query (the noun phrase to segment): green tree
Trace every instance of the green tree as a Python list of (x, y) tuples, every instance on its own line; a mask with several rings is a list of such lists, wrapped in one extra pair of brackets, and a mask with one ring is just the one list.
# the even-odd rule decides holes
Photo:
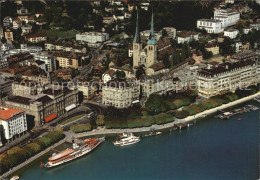
[(124, 71), (120, 71), (118, 69), (115, 73), (117, 78), (121, 80), (124, 80), (126, 77), (126, 75)]
[(225, 38), (223, 42), (221, 43), (220, 44), (220, 51), (221, 55), (231, 55), (235, 53), (234, 47), (232, 46), (233, 42), (230, 38)]
[(105, 123), (104, 119), (104, 115), (99, 115), (96, 121), (96, 125), (101, 126), (103, 126)]
[(171, 63), (170, 62), (168, 52), (166, 52), (163, 59), (163, 63), (166, 68), (169, 68)]
[(145, 104), (145, 106), (151, 114), (157, 114), (163, 112), (165, 112), (170, 109), (168, 104), (167, 103), (163, 98), (161, 95), (156, 94), (152, 94), (152, 96), (151, 94)]
[(205, 50), (205, 51), (202, 52), (203, 56), (203, 60), (204, 58), (205, 60), (211, 58), (213, 55), (214, 54), (210, 51)]
[(164, 28), (162, 31), (162, 37), (167, 37), (168, 35), (166, 30)]

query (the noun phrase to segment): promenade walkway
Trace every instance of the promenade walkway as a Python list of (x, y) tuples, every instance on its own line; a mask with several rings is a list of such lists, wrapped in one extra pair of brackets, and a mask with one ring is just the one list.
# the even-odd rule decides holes
[[(0, 177), (1, 178), (7, 177), (14, 173), (16, 171), (32, 162), (43, 155), (51, 150), (56, 147), (60, 145), (66, 141), (65, 137), (64, 139), (58, 142), (44, 150), (34, 156), (30, 158), (24, 162), (18, 165), (2, 175)], [(39, 166), (40, 168), (40, 163)]]
[(152, 130), (150, 129), (156, 130), (160, 130), (173, 127), (175, 125), (173, 124), (184, 123), (188, 123), (193, 121), (199, 118), (204, 117), (217, 112), (217, 111), (226, 109), (233, 106), (243, 103), (247, 101), (251, 100), (260, 95), (260, 92), (256, 93), (256, 94), (246, 97), (240, 99), (226, 104), (224, 104), (215, 108), (210, 109), (197, 114), (192, 116), (189, 116), (183, 119), (179, 119), (169, 123), (161, 125), (153, 125), (149, 127), (135, 128), (129, 129), (131, 128), (121, 129), (103, 129), (105, 128), (99, 129), (95, 129), (95, 130), (83, 133), (75, 134), (73, 136), (74, 138), (78, 138), (88, 136), (99, 135), (112, 134), (116, 134), (126, 132), (130, 132), (134, 133), (139, 132), (146, 132)]
[(69, 141), (73, 138), (77, 138), (89, 136), (100, 135), (113, 134), (117, 134), (125, 132), (130, 132), (134, 133), (139, 132), (146, 132), (152, 130), (150, 129), (156, 130), (160, 130), (173, 127), (175, 123), (186, 123), (194, 121), (196, 119), (215, 113), (219, 110), (223, 110), (230, 107), (240, 104), (253, 99), (258, 96), (260, 96), (260, 92), (259, 92), (255, 94), (244, 98), (242, 98), (233, 102), (228, 103), (212, 109), (204, 111), (193, 116), (189, 116), (183, 119), (176, 120), (176, 121), (161, 125), (153, 125), (149, 127), (135, 128), (129, 129), (131, 128), (123, 129), (107, 129), (103, 128), (95, 129), (92, 131), (76, 134), (70, 131), (64, 133), (66, 137), (64, 139), (49, 147), (43, 151), (32, 157), (23, 163), (15, 167), (1, 176), (0, 177), (1, 178), (9, 176), (16, 171), (21, 168), (35, 160), (57, 146), (67, 141)]

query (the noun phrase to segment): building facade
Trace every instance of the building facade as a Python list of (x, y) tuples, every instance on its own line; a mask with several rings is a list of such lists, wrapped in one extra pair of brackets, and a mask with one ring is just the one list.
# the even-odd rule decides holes
[(47, 71), (50, 72), (52, 72), (57, 69), (57, 66), (56, 63), (57, 65), (56, 61), (57, 62), (55, 57), (53, 55), (49, 54), (46, 52), (38, 52), (40, 53), (35, 53), (34, 55), (34, 59), (37, 60), (43, 61), (47, 67)]
[(47, 38), (46, 34), (42, 33), (37, 33), (39, 34), (34, 34), (26, 35), (26, 40), (33, 43), (37, 43), (42, 41), (46, 41), (47, 39)]
[(14, 41), (13, 34), (13, 32), (9, 29), (8, 28), (5, 32), (5, 39), (8, 41)]
[(239, 32), (238, 30), (234, 29), (229, 29), (224, 31), (224, 36), (229, 37), (231, 39), (235, 39), (237, 36)]
[(225, 28), (229, 26), (232, 26), (236, 24), (240, 18), (240, 13), (234, 10), (230, 9), (216, 9), (214, 12), (214, 19), (219, 20), (221, 21), (223, 29), (224, 28)]
[(218, 95), (223, 94), (230, 91), (235, 92), (236, 89), (241, 88), (245, 88), (252, 85), (255, 85), (260, 82), (260, 67), (259, 62), (254, 61), (250, 60), (243, 60), (238, 62), (230, 63), (224, 63), (214, 68), (207, 68), (200, 70), (197, 74), (198, 94), (203, 97), (208, 98)]
[(151, 66), (155, 63), (157, 62), (157, 43), (154, 31), (153, 15), (152, 13), (151, 25), (150, 34), (149, 38), (147, 42), (147, 46), (143, 48), (142, 45), (142, 44), (139, 31), (139, 24), (138, 26), (139, 16), (137, 11), (136, 31), (133, 43), (133, 67), (135, 71), (139, 66), (143, 65), (147, 68)]
[(222, 24), (220, 20), (214, 19), (199, 19), (197, 22), (197, 28), (201, 29), (205, 29), (207, 32), (208, 33), (217, 33), (215, 34), (223, 32), (224, 29), (222, 28)]
[(177, 42), (178, 44), (182, 44), (186, 42), (188, 43), (192, 41), (193, 40), (197, 41), (199, 38), (199, 37), (198, 33), (194, 32), (187, 32), (187, 33), (179, 35), (177, 38)]
[(27, 130), (27, 123), (26, 116), (25, 112), (20, 110), (6, 107), (2, 106), (0, 106), (0, 125), (4, 126), (3, 127), (4, 133), (3, 133), (5, 137), (4, 138), (9, 142), (20, 136), (25, 134)]
[(140, 79), (140, 84), (142, 92), (142, 96), (144, 97), (148, 97), (152, 94), (157, 93), (163, 95), (161, 94), (165, 94), (169, 91), (175, 90), (174, 89), (174, 87), (173, 78), (172, 78), (167, 75), (163, 74), (159, 74), (157, 75), (149, 76), (145, 76)]
[(140, 88), (139, 84), (134, 82), (128, 82), (112, 81), (108, 81), (106, 85), (102, 87), (102, 103), (109, 106), (114, 106), (114, 107), (119, 109), (122, 108), (127, 108), (134, 104), (139, 102), (139, 98)]
[(36, 126), (39, 126), (43, 124), (47, 123), (60, 116), (64, 114), (65, 112), (71, 110), (68, 108), (72, 107), (76, 107), (78, 103), (78, 91), (76, 90), (69, 90), (68, 88), (64, 88), (56, 90), (52, 89), (47, 89), (43, 90), (40, 94), (33, 96), (13, 96), (8, 99), (5, 103), (6, 106), (9, 107), (20, 109), (24, 111), (29, 115), (34, 117), (34, 121)]
[(169, 38), (175, 39), (176, 37), (176, 29), (173, 27), (165, 27), (162, 29), (166, 31)]
[(85, 33), (77, 34), (76, 35), (76, 40), (82, 42), (88, 43), (90, 46), (104, 42), (108, 40), (109, 39), (109, 35), (108, 33), (94, 32), (83, 32)]
[(47, 41), (45, 44), (45, 50), (48, 51), (55, 51), (57, 50), (69, 52), (85, 53), (86, 53), (86, 48), (82, 46), (77, 46), (70, 44), (59, 43), (57, 42)]

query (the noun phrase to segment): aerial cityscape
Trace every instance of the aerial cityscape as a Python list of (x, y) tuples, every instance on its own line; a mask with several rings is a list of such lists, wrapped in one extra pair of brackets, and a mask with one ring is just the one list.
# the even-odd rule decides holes
[(259, 168), (260, 85), (260, 0), (244, 1), (233, 0), (215, 1), (147, 1), (125, 0), (90, 1), (86, 0), (74, 1), (69, 0), (57, 1), (38, 0), (33, 1), (13, 0), (0, 0), (0, 180), (64, 179), (106, 179), (120, 180), (124, 179), (157, 180), (171, 179), (186, 180), (251, 180), (260, 178)]

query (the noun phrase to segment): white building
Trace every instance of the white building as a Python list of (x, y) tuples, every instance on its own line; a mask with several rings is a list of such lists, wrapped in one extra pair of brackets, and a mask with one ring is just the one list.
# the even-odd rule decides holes
[(225, 3), (228, 4), (234, 4), (234, 0), (225, 0)]
[(84, 81), (80, 80), (77, 85), (78, 91), (83, 93), (83, 95), (85, 98), (89, 98), (89, 97), (94, 95), (97, 91), (98, 82), (94, 81)]
[(21, 27), (22, 25), (22, 24), (21, 20), (17, 19), (13, 21), (13, 29), (17, 29)]
[(140, 86), (139, 83), (135, 82), (125, 82), (113, 81), (109, 81), (102, 89), (102, 103), (106, 105), (114, 106), (114, 107), (119, 109), (122, 108), (127, 108), (136, 103), (139, 103)]
[(2, 125), (4, 132), (5, 139), (9, 142), (20, 136), (25, 134), (27, 130), (27, 126), (26, 115), (23, 111), (16, 109), (0, 106), (0, 125)]
[(170, 38), (175, 39), (176, 37), (176, 29), (173, 27), (164, 27), (163, 30), (165, 30), (167, 33), (169, 37)]
[(42, 47), (38, 46), (27, 46), (27, 44), (21, 44), (20, 47), (20, 49), (15, 49), (18, 50), (21, 52), (28, 52), (32, 54), (40, 52), (42, 52), (43, 48), (42, 50)]
[(235, 39), (237, 36), (239, 32), (238, 30), (234, 29), (229, 29), (224, 31), (224, 36), (226, 36), (230, 38), (231, 39)]
[(231, 26), (235, 25), (240, 18), (240, 13), (234, 10), (230, 9), (216, 9), (214, 12), (214, 19), (220, 20), (222, 23), (222, 27), (225, 28), (229, 26)]
[(53, 55), (49, 54), (46, 52), (42, 52), (34, 54), (34, 58), (35, 60), (39, 60), (45, 62), (46, 67), (47, 65), (47, 70), (48, 72), (52, 72), (57, 69), (56, 60), (56, 59)]
[(104, 83), (108, 83), (107, 82), (112, 80), (115, 74), (115, 71), (113, 69), (109, 69), (111, 70), (108, 70), (102, 74), (102, 80)]
[(162, 94), (166, 94), (166, 92), (174, 90), (175, 87), (174, 86), (173, 79), (166, 74), (162, 73), (161, 74), (149, 76), (145, 76), (141, 78), (140, 83), (142, 91), (142, 95), (146, 97), (149, 97), (151, 94), (158, 93), (162, 95)]
[(32, 26), (30, 25), (26, 25), (21, 27), (22, 31), (22, 35), (29, 34), (32, 30)]
[(13, 19), (10, 17), (8, 16), (4, 18), (3, 21), (3, 26), (6, 27), (10, 27), (13, 22)]
[(27, 9), (23, 7), (18, 9), (17, 10), (17, 14), (19, 15), (23, 15), (28, 14), (28, 9)]
[(198, 33), (194, 32), (187, 32), (189, 33), (182, 34), (177, 37), (177, 40), (178, 44), (184, 43), (187, 42), (187, 43), (192, 41), (193, 40), (197, 41), (199, 38)]
[(38, 33), (34, 34), (26, 35), (26, 37), (25, 37), (27, 41), (34, 43), (37, 43), (42, 41), (46, 41), (47, 39), (47, 38), (46, 34), (42, 33)]
[(249, 59), (243, 60), (232, 63), (224, 63), (214, 68), (209, 67), (201, 70), (197, 73), (198, 94), (203, 97), (208, 98), (218, 95), (223, 94), (230, 91), (235, 92), (236, 89), (241, 88), (245, 88), (252, 85), (257, 85), (260, 81), (260, 67), (259, 62), (254, 61)]
[(109, 39), (109, 35), (108, 33), (94, 32), (84, 32), (86, 33), (76, 34), (76, 40), (78, 41), (85, 42), (89, 44), (89, 46), (94, 46), (100, 43), (107, 41)]
[(248, 34), (251, 30), (252, 32), (252, 28), (250, 27), (246, 27), (244, 28), (243, 29), (243, 33), (246, 34)]
[[(147, 40), (150, 36), (150, 30), (145, 30), (140, 32), (141, 37), (145, 37)], [(156, 33), (154, 34), (157, 41), (160, 39), (161, 35), (162, 34), (158, 32), (154, 32)]]
[(197, 28), (201, 29), (205, 29), (207, 32), (208, 33), (219, 33), (223, 32), (224, 28), (223, 30), (221, 22), (220, 20), (212, 19), (199, 19), (197, 22)]

